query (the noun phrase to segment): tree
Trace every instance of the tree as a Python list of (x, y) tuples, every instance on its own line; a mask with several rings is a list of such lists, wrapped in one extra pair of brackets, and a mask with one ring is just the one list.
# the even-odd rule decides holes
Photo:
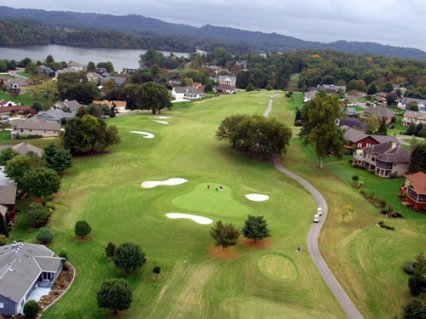
[(112, 126), (108, 127), (104, 121), (88, 114), (81, 118), (75, 118), (68, 120), (65, 128), (65, 132), (62, 137), (63, 145), (67, 149), (73, 154), (93, 154), (105, 152), (106, 149), (111, 145), (118, 143), (120, 140), (116, 127)]
[(422, 143), (415, 146), (411, 153), (410, 163), (409, 168), (409, 172), (413, 173), (421, 171), (425, 173), (426, 173), (426, 143)]
[(0, 152), (0, 166), (5, 166), (7, 162), (16, 156), (17, 156), (20, 154), (11, 148), (9, 147)]
[(111, 258), (115, 256), (116, 246), (114, 243), (110, 242), (109, 242), (106, 247), (105, 249), (105, 253), (107, 257)]
[(40, 103), (36, 102), (34, 103), (33, 103), (32, 107), (36, 112), (40, 112), (42, 109), (42, 105)]
[(367, 94), (370, 95), (374, 95), (378, 92), (378, 88), (376, 84), (375, 83), (371, 83), (368, 87), (367, 90)]
[(36, 99), (45, 100), (47, 100), (51, 102), (55, 102), (60, 96), (60, 92), (57, 85), (56, 81), (43, 81), (43, 82), (37, 85), (32, 86), (28, 88), (28, 92), (33, 95)]
[(37, 302), (33, 300), (28, 300), (30, 301), (26, 302), (23, 308), (23, 312), (26, 318), (36, 318), (39, 311), (40, 311), (40, 307), (38, 303)]
[(383, 86), (383, 92), (389, 93), (393, 91), (393, 86), (391, 82), (386, 82)]
[(94, 62), (93, 61), (89, 61), (87, 65), (87, 69), (86, 67), (87, 72), (95, 72), (96, 70), (96, 66)]
[(124, 269), (126, 273), (132, 272), (141, 267), (146, 261), (145, 255), (139, 246), (135, 244), (128, 242), (130, 243), (124, 243), (118, 246), (115, 252), (114, 262), (116, 267)]
[(6, 217), (1, 214), (0, 215), (0, 234), (5, 235), (7, 238), (9, 234), (9, 229), (6, 221)]
[(158, 277), (161, 271), (161, 267), (160, 266), (157, 266), (153, 267), (153, 271), (152, 269), (153, 273), (157, 276), (155, 277)]
[(27, 209), (25, 214), (24, 217), (27, 223), (33, 227), (37, 227), (35, 228), (41, 227), (46, 225), (48, 221), (51, 214), (49, 208), (43, 205), (39, 204), (30, 204)]
[(22, 190), (23, 188), (23, 181), (25, 173), (29, 171), (33, 166), (34, 164), (33, 160), (29, 157), (28, 156), (18, 155), (13, 158), (7, 162), (5, 169), (6, 174), (9, 178), (13, 179), (16, 183), (18, 188)]
[(57, 172), (49, 168), (41, 167), (37, 167), (28, 171), (24, 174), (22, 182), (23, 186), (23, 189), (31, 193), (35, 196), (39, 198), (48, 198), (58, 191), (60, 187), (60, 178)]
[(232, 144), (232, 148), (236, 146), (236, 133), (238, 126), (242, 121), (248, 117), (248, 116), (243, 114), (241, 115), (235, 115), (225, 118), (220, 125), (217, 131), (216, 132), (216, 136), (218, 140), (226, 140), (230, 143)]
[(365, 120), (365, 121), (367, 125), (367, 130), (369, 134), (377, 132), (380, 123), (378, 117), (375, 115), (369, 115)]
[(387, 135), (387, 128), (385, 119), (383, 118), (380, 123), (380, 125), (377, 132), (378, 135)]
[(45, 227), (41, 227), (43, 228), (40, 228), (37, 234), (36, 239), (40, 242), (44, 244), (46, 243), (50, 243), (53, 239), (53, 235), (49, 228)]
[(301, 126), (303, 125), (302, 120), (302, 115), (301, 111), (297, 106), (296, 108), (294, 124), (296, 126)]
[(404, 307), (404, 318), (407, 319), (425, 319), (426, 317), (426, 304), (422, 304), (421, 302), (417, 300), (413, 300), (408, 304)]
[(417, 112), (419, 111), (419, 107), (416, 101), (411, 101), (413, 102), (410, 102), (407, 108), (408, 110), (412, 111)]
[(87, 236), (91, 231), (91, 226), (85, 221), (77, 221), (75, 225), (75, 235), (81, 238), (83, 238)]
[(329, 95), (322, 91), (315, 95), (314, 99), (305, 104), (302, 109), (302, 113), (303, 127), (300, 134), (304, 143), (312, 146), (317, 156), (317, 167), (322, 168), (323, 166), (323, 158), (333, 155), (339, 158), (343, 157), (343, 150), (345, 142), (343, 131), (335, 124), (336, 120), (340, 117), (341, 111), (337, 97)]
[(147, 109), (151, 110), (153, 114), (160, 114), (160, 110), (171, 106), (168, 90), (164, 86), (156, 84), (153, 82), (148, 82), (140, 85), (138, 84), (130, 84), (126, 85), (125, 89), (131, 103), (134, 109)]
[(398, 99), (397, 95), (395, 93), (391, 92), (392, 93), (388, 93), (386, 98), (387, 102), (387, 103), (389, 106), (394, 104)]
[(106, 308), (111, 310), (115, 313), (121, 310), (124, 310), (129, 308), (132, 301), (132, 292), (130, 286), (126, 280), (122, 279), (111, 279), (103, 282), (97, 294), (97, 299), (98, 307), (102, 308)]
[(242, 230), (244, 237), (254, 240), (255, 243), (257, 240), (261, 240), (265, 238), (270, 236), (270, 234), (266, 221), (263, 216), (251, 216), (249, 215)]
[(416, 127), (415, 123), (411, 122), (408, 127), (406, 131), (406, 135), (415, 135), (416, 129)]
[(246, 87), (246, 91), (248, 92), (256, 90), (255, 89), (255, 87), (252, 82), (249, 82)]
[(72, 157), (70, 151), (62, 148), (50, 142), (44, 149), (43, 155), (42, 157), (45, 162), (47, 167), (55, 170), (56, 172), (61, 173), (72, 165), (71, 160), (72, 162)]
[(426, 276), (418, 271), (417, 271), (409, 278), (408, 285), (410, 291), (413, 296), (417, 296), (426, 289)]
[(222, 249), (232, 245), (236, 245), (238, 237), (240, 236), (240, 231), (232, 224), (228, 223), (222, 223), (222, 221), (219, 221), (215, 223), (215, 224), (211, 229), (210, 233), (212, 237), (216, 242), (216, 244), (222, 247)]

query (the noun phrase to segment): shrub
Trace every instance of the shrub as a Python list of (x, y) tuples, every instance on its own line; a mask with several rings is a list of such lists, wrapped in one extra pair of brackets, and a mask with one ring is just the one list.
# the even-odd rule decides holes
[(426, 279), (420, 273), (416, 271), (413, 275), (411, 275), (408, 282), (408, 286), (412, 295), (414, 296), (418, 296), (426, 287)]
[(116, 245), (114, 244), (115, 243), (109, 242), (106, 247), (105, 249), (105, 253), (107, 257), (111, 258), (114, 257), (116, 249)]
[(386, 225), (384, 221), (380, 221), (379, 223), (378, 221), (378, 225), (382, 228), (389, 230), (395, 230), (395, 228), (391, 226), (387, 225)]
[(359, 180), (359, 176), (357, 175), (353, 175), (352, 177), (352, 181), (357, 182)]
[(153, 273), (157, 275), (159, 275), (161, 271), (161, 268), (159, 266), (155, 266), (154, 268), (153, 266)]
[(75, 235), (80, 237), (83, 238), (87, 236), (91, 231), (91, 226), (85, 221), (77, 221), (75, 225)]
[(407, 304), (404, 308), (404, 318), (407, 319), (422, 319), (426, 318), (426, 305), (417, 300), (415, 300)]
[(116, 249), (115, 253), (114, 262), (116, 267), (124, 269), (127, 274), (141, 267), (146, 261), (145, 255), (139, 246), (135, 244), (131, 243), (123, 243)]
[(36, 318), (37, 315), (40, 310), (40, 306), (39, 305), (36, 301), (32, 300), (30, 300), (24, 305), (23, 312), (26, 318)]
[(64, 261), (67, 261), (68, 257), (67, 256), (67, 252), (65, 250), (61, 250), (61, 251), (58, 256), (64, 259)]
[(49, 208), (40, 204), (32, 204), (30, 205), (29, 205), (25, 214), (24, 217), (27, 223), (33, 227), (34, 227), (38, 228), (46, 225), (48, 221), (51, 214)]
[(7, 238), (4, 234), (0, 234), (0, 246), (6, 245), (7, 243)]
[(41, 227), (43, 228), (40, 228), (38, 233), (37, 234), (36, 238), (39, 242), (44, 243), (50, 243), (53, 239), (53, 235), (49, 228), (45, 227)]
[(107, 308), (111, 310), (116, 313), (120, 310), (128, 309), (132, 301), (132, 292), (130, 286), (126, 280), (122, 279), (111, 279), (103, 282), (97, 294), (97, 303), (100, 308)]
[(412, 261), (410, 262), (406, 262), (403, 267), (404, 272), (408, 274), (409, 275), (410, 275), (414, 274), (417, 270), (415, 266), (416, 263)]

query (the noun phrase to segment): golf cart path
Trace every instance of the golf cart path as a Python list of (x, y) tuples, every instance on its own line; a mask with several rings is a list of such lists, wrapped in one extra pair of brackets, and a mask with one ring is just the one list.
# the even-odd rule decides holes
[[(281, 161), (281, 157), (274, 153), (272, 160), (274, 167), (279, 171), (293, 179), (303, 186), (315, 199), (318, 207), (322, 208), (322, 216), (320, 222), (316, 224), (314, 223), (309, 233), (307, 242), (308, 250), (316, 266), (347, 316), (351, 319), (361, 319), (363, 317), (344, 290), (326, 263), (320, 252), (318, 241), (319, 235), (327, 217), (328, 211), (328, 206), (326, 200), (318, 190), (307, 181), (294, 173), (283, 167)], [(264, 117), (268, 117), (273, 105), (273, 96), (271, 96), (266, 110), (263, 115)]]

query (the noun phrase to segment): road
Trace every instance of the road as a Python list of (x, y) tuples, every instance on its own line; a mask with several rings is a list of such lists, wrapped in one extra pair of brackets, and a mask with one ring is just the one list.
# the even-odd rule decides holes
[[(275, 154), (272, 159), (273, 165), (277, 170), (293, 179), (303, 186), (315, 199), (318, 207), (322, 208), (322, 214), (320, 222), (316, 224), (314, 222), (308, 236), (307, 243), (308, 250), (317, 268), (347, 316), (351, 319), (362, 319), (363, 317), (344, 290), (326, 263), (320, 251), (318, 241), (320, 233), (328, 214), (328, 206), (326, 201), (320, 192), (307, 181), (282, 166), (280, 155)], [(267, 118), (273, 106), (273, 96), (269, 98), (268, 106), (263, 116)], [(315, 212), (312, 212), (312, 219)]]

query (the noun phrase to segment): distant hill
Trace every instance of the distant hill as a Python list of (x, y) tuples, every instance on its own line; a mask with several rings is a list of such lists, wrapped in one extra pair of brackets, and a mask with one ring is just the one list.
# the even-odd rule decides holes
[[(296, 38), (275, 33), (252, 32), (233, 28), (206, 25), (199, 28), (187, 25), (168, 23), (161, 20), (137, 15), (118, 16), (105, 14), (84, 13), (39, 10), (31, 9), (16, 9), (0, 5), (0, 19), (31, 19), (53, 27), (63, 27), (77, 29), (85, 28), (102, 31), (109, 30), (119, 32), (143, 35), (149, 34), (161, 36), (177, 36), (190, 39), (192, 44), (209, 48), (216, 43), (225, 41), (236, 46), (255, 49), (266, 52), (275, 51), (281, 52), (308, 49), (327, 49), (345, 53), (360, 54), (367, 54), (399, 58), (407, 59), (426, 60), (426, 52), (413, 48), (404, 48), (368, 42), (354, 42), (340, 41), (329, 43), (325, 43), (301, 40)], [(209, 46), (207, 41), (212, 41)]]

